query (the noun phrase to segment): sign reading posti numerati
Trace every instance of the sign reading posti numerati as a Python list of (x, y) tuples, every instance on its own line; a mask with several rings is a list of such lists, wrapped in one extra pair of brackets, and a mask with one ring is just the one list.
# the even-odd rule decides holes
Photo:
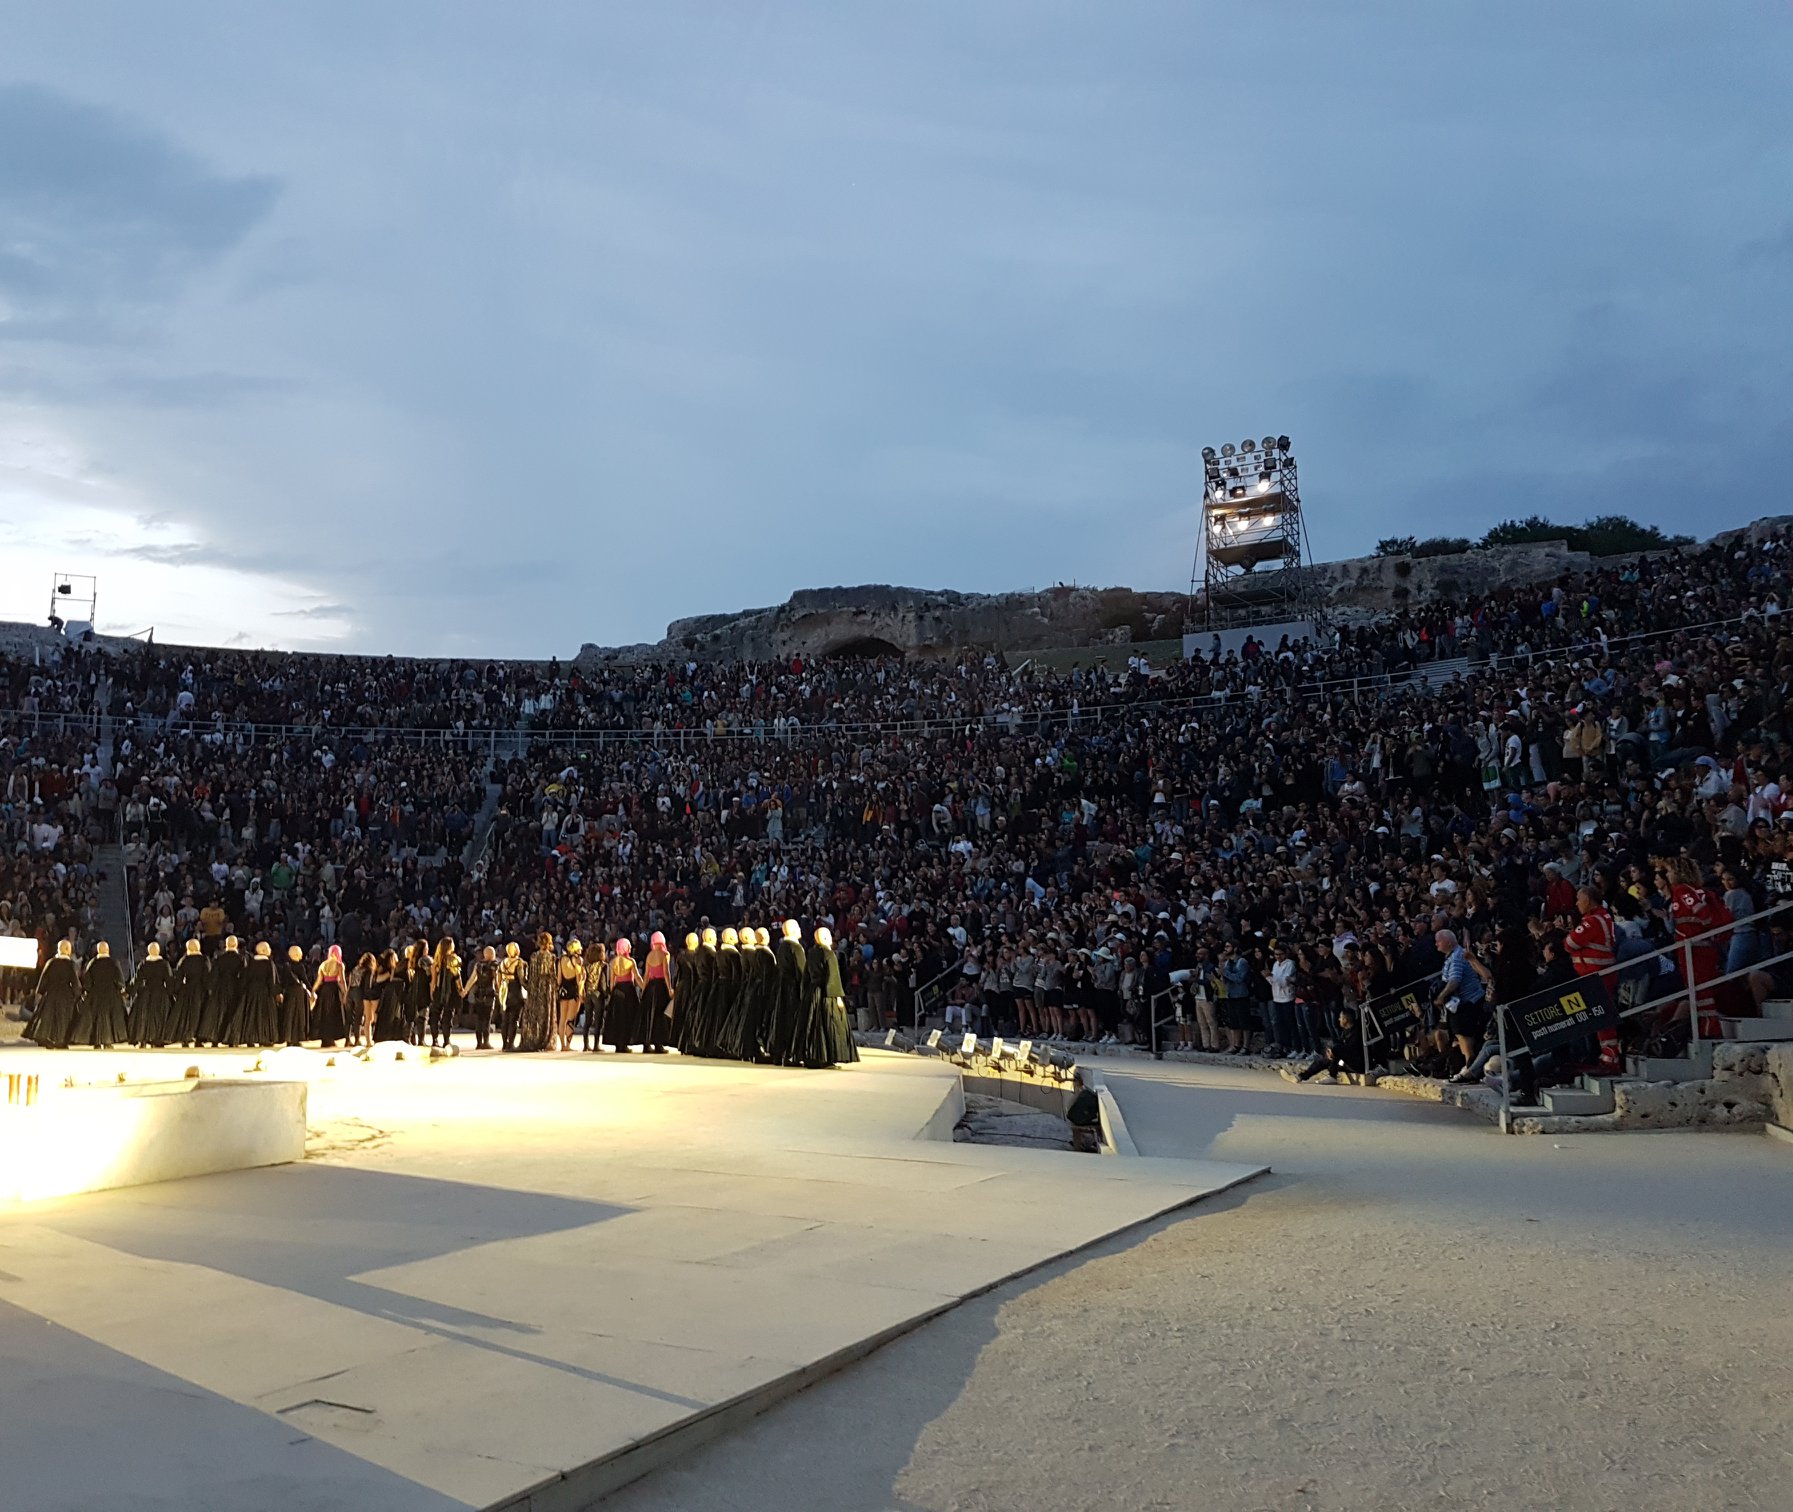
[(1510, 1022), (1516, 1026), (1527, 1047), (1534, 1053), (1555, 1050), (1593, 1036), (1598, 1030), (1617, 1027), (1617, 1017), (1609, 994), (1598, 976), (1589, 976), (1519, 1000), (1507, 1009)]

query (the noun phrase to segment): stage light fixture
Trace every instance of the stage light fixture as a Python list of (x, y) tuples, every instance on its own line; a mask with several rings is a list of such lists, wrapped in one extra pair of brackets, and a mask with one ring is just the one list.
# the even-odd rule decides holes
[(1207, 446), (1202, 449), (1201, 454), (1204, 460), (1210, 462), (1216, 459), (1216, 450), (1211, 446)]
[(1271, 478), (1268, 472), (1260, 475), (1256, 490), (1259, 495), (1267, 494), (1271, 488)]
[(1286, 435), (1282, 435), (1277, 438), (1277, 447), (1281, 452), (1286, 453), (1290, 450), (1291, 443), (1290, 438)]
[(1248, 437), (1241, 443), (1240, 450), (1243, 453), (1250, 453), (1254, 451), (1256, 444), (1252, 439)]
[(1221, 449), (1221, 456), (1229, 458), (1235, 454), (1235, 446), (1230, 442), (1223, 445)]
[(1260, 443), (1262, 451), (1269, 453), (1275, 449), (1275, 438), (1270, 436), (1265, 436)]
[(1246, 494), (1246, 490), (1242, 484), (1234, 484), (1229, 491), (1229, 496), (1234, 499), (1244, 498)]

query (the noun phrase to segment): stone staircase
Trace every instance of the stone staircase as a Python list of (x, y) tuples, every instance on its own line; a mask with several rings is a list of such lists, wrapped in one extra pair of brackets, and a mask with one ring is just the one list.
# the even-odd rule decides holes
[[(114, 835), (94, 847), (94, 866), (97, 878), (96, 909), (96, 938), (107, 941), (113, 956), (119, 960), (127, 977), (133, 975), (136, 965), (132, 927), (128, 871), (124, 850)], [(101, 712), (96, 755), (102, 771), (109, 776), (115, 773), (114, 722), (109, 712)]]
[(1466, 656), (1423, 663), (1413, 669), (1412, 680), (1431, 690), (1442, 686), (1454, 678), (1468, 678), (1471, 660)]
[(1538, 1104), (1512, 1107), (1513, 1118), (1599, 1118), (1616, 1112), (1620, 1090), (1668, 1085), (1671, 1099), (1684, 1089), (1698, 1101), (1712, 1091), (1715, 1053), (1719, 1047), (1771, 1046), (1793, 1042), (1793, 998), (1764, 1001), (1760, 1017), (1727, 1021), (1727, 1039), (1718, 1042), (1704, 1040), (1680, 1057), (1627, 1056), (1624, 1074), (1612, 1076), (1582, 1075), (1572, 1084), (1540, 1090)]
[(94, 848), (94, 865), (97, 877), (97, 907), (96, 938), (105, 940), (129, 977), (135, 967), (125, 858), (121, 845), (109, 841)]

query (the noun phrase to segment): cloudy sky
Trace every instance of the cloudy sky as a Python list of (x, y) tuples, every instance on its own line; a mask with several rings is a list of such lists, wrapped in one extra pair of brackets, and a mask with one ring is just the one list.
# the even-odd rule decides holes
[(0, 1), (0, 618), (42, 619), (52, 570), (97, 574), (101, 627), (175, 640), (406, 652), (541, 655), (659, 636), (670, 617), (778, 601), (798, 587), (876, 581), (990, 590), (1066, 581), (1187, 586), (1204, 444), (1272, 431), (1293, 435), (1317, 557), (1355, 554), (1386, 533), (1468, 532), (1534, 509), (1573, 521), (1611, 508), (1698, 533), (1793, 505), (1793, 4), (1786, 0), (1512, 0), (1476, 6), (1420, 1), (739, 0), (521, 4)]

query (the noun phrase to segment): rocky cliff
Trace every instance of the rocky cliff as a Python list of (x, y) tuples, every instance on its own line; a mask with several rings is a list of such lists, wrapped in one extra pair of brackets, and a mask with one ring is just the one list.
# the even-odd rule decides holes
[[(674, 658), (771, 660), (853, 654), (947, 657), (965, 650), (1019, 653), (1180, 637), (1189, 600), (1181, 593), (1071, 587), (990, 595), (878, 585), (797, 591), (784, 605), (675, 620), (661, 642), (619, 648), (581, 647), (579, 662)], [(1473, 550), (1443, 557), (1361, 557), (1319, 564), (1310, 570), (1328, 611), (1346, 620), (1370, 618), (1427, 600), (1540, 583), (1585, 570), (1597, 560), (1559, 541)], [(1773, 516), (1721, 533), (1713, 541), (1756, 540), (1793, 522), (1793, 516)]]

